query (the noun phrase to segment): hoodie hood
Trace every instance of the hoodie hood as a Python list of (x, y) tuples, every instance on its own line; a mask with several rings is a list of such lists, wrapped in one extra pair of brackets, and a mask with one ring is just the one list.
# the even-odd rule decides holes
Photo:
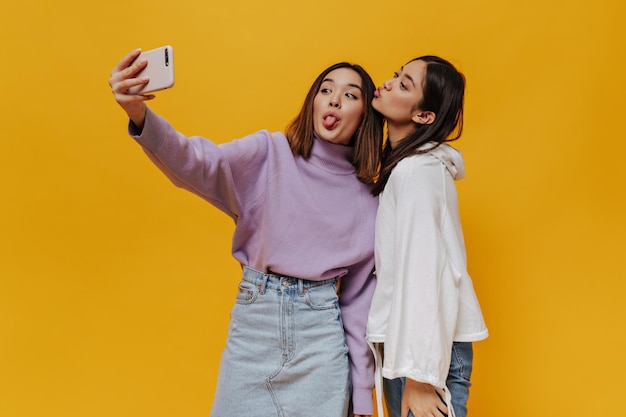
[[(445, 143), (444, 143), (428, 152), (430, 154), (437, 158), (444, 164), (454, 180), (460, 180), (465, 178), (465, 171), (462, 153), (458, 150)], [(434, 142), (429, 142), (420, 148), (420, 150), (427, 150), (436, 145)]]

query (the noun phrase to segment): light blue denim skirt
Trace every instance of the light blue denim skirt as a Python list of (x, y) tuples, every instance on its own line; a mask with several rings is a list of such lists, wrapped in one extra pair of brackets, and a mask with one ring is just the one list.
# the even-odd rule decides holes
[(231, 315), (227, 341), (222, 355), (216, 393), (211, 413), (211, 417), (320, 417), (346, 417), (349, 401), (349, 369), (348, 352), (338, 304), (337, 278), (321, 281), (312, 281), (260, 272), (244, 267), (243, 276)]

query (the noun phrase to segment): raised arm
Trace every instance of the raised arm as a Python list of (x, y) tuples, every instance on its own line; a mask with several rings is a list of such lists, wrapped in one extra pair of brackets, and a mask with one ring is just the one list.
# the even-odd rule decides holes
[(147, 66), (147, 61), (137, 59), (141, 52), (139, 48), (128, 53), (115, 67), (111, 72), (111, 76), (109, 79), (109, 84), (117, 102), (127, 114), (131, 121), (141, 130), (144, 124), (147, 107), (145, 101), (154, 99), (156, 95), (150, 94), (132, 94), (128, 93), (129, 88), (146, 84), (150, 81), (148, 77), (141, 77), (137, 78), (137, 74)]

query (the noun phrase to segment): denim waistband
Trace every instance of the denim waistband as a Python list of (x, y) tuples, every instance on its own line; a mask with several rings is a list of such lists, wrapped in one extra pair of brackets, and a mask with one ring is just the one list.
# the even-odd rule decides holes
[(276, 290), (292, 287), (297, 287), (300, 295), (312, 288), (329, 285), (337, 285), (339, 278), (335, 277), (329, 279), (317, 281), (313, 280), (308, 280), (279, 274), (271, 272), (265, 273), (243, 266), (243, 280), (251, 283), (259, 287), (261, 293), (265, 293), (265, 289)]

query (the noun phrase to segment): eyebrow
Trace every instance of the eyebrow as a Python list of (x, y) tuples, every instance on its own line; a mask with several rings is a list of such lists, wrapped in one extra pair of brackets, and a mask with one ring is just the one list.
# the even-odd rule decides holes
[[(409, 79), (415, 88), (415, 83), (413, 78), (409, 75), (407, 74), (403, 74), (404, 76), (405, 77)], [(403, 67), (402, 65), (400, 73), (404, 69), (404, 65)]]
[[(348, 87), (353, 87), (359, 89), (362, 93), (362, 89), (361, 86), (354, 84), (350, 83), (346, 85), (350, 86)], [(321, 84), (323, 84), (325, 82), (330, 82), (335, 83), (335, 81), (331, 78), (326, 78), (324, 79), (323, 79)]]

